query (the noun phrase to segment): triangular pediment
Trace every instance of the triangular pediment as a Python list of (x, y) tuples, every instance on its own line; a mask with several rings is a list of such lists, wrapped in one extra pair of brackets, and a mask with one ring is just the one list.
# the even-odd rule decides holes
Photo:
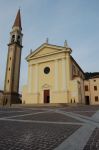
[(34, 51), (29, 55), (28, 55), (26, 59), (28, 60), (31, 59), (40, 57), (48, 55), (55, 53), (57, 53), (65, 49), (62, 48), (64, 47), (52, 45), (48, 44), (44, 44), (42, 45)]

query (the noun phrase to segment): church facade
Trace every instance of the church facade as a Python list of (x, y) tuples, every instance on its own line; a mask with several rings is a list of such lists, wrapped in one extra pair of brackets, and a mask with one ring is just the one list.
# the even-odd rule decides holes
[(27, 85), (24, 85), (22, 92), (22, 99), (23, 103), (28, 104), (35, 104), (54, 103), (65, 103), (63, 104), (70, 103), (84, 103), (84, 72), (73, 58), (71, 55), (72, 51), (72, 49), (68, 46), (66, 40), (63, 46), (52, 45), (47, 42), (43, 44), (34, 51), (29, 54), (26, 58), (26, 59), (28, 63), (28, 80)]

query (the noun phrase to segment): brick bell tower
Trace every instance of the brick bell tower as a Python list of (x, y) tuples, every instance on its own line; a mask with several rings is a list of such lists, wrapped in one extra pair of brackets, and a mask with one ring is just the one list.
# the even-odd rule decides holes
[(3, 105), (10, 104), (20, 103), (19, 102), (19, 93), (18, 95), (19, 87), (20, 70), (21, 57), (22, 45), (22, 38), (23, 36), (22, 31), (21, 20), (20, 9), (19, 9), (14, 23), (12, 29), (12, 31), (10, 33), (10, 41), (8, 45), (8, 54), (7, 58), (6, 73), (5, 77), (4, 92)]

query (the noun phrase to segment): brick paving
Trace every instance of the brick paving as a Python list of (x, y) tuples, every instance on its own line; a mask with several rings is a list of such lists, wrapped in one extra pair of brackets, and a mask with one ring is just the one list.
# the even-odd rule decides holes
[[(86, 141), (85, 144), (83, 142), (84, 147), (81, 149), (75, 149), (76, 143), (76, 140), (74, 135), (79, 135), (79, 131), (82, 135), (86, 134), (86, 130), (83, 128), (86, 123), (86, 121), (83, 122), (80, 116), (81, 115), (83, 116), (87, 116), (87, 117), (83, 119), (88, 119), (89, 116), (89, 121), (92, 116), (99, 110), (99, 106), (82, 106), (54, 107), (46, 107), (42, 106), (44, 107), (22, 107), (16, 108), (12, 107), (10, 108), (4, 107), (0, 107), (0, 150), (52, 150), (56, 148), (66, 140), (70, 139), (74, 140), (74, 144), (72, 149), (67, 148), (66, 150), (95, 150), (99, 150), (99, 126), (97, 121), (97, 124), (92, 124), (91, 125), (93, 129), (90, 129), (90, 134), (88, 134), (92, 136), (87, 138), (90, 139)], [(73, 112), (74, 115), (69, 116), (67, 112)], [(76, 118), (74, 117), (75, 114), (81, 114)], [(78, 140), (82, 140), (82, 137), (78, 137)], [(79, 142), (76, 144), (80, 144), (80, 142)], [(3, 119), (1, 118), (5, 118), (5, 120)], [(46, 121), (46, 123), (43, 122)], [(60, 111), (55, 111), (58, 110)], [(63, 112), (65, 113), (60, 113)], [(90, 121), (89, 124), (90, 126)], [(63, 149), (58, 149), (61, 150)], [(94, 119), (93, 122), (94, 123)]]
[(20, 117), (16, 116), (18, 117), (14, 117), (15, 119), (28, 120), (44, 121), (51, 121), (54, 122), (52, 121), (57, 122), (81, 122), (71, 117), (66, 116), (53, 112), (55, 113), (51, 112), (46, 112), (48, 113), (42, 114), (32, 115)]
[(18, 111), (14, 112), (8, 112), (10, 113), (6, 112), (0, 112), (0, 118), (9, 117), (17, 116), (27, 114), (39, 112), (44, 112), (44, 110), (38, 110), (40, 111), (37, 110), (33, 110), (31, 111), (17, 112)]
[(84, 148), (84, 150), (99, 150), (99, 128), (95, 128), (95, 130), (93, 132), (86, 145)]
[(45, 124), (47, 125), (42, 124), (30, 123), (24, 123), (4, 121), (0, 121), (0, 150), (51, 150), (55, 148), (56, 147), (67, 138), (81, 126), (78, 125), (53, 125)]
[(99, 110), (99, 105), (95, 106), (90, 106), (92, 105), (86, 106), (88, 105), (82, 106), (78, 106), (80, 105), (76, 106), (73, 106), (60, 108), (61, 110), (68, 111), (95, 111)]
[(73, 111), (74, 113), (79, 114), (85, 116), (91, 117), (97, 112), (95, 111)]

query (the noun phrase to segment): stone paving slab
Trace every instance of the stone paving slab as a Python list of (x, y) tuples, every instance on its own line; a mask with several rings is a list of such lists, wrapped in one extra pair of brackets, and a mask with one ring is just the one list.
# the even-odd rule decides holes
[(84, 147), (90, 136), (94, 129), (94, 127), (92, 125), (86, 124), (80, 128), (70, 136), (67, 138), (69, 139), (67, 139), (56, 148), (54, 149), (57, 150), (83, 150)]
[(0, 121), (0, 150), (52, 150), (55, 148), (73, 133), (82, 126), (79, 125), (57, 125), (45, 124), (27, 123), (23, 123), (6, 121)]
[(60, 110), (69, 111), (95, 111), (99, 110), (99, 104), (98, 106), (94, 106), (88, 105), (90, 106), (83, 105), (85, 106), (73, 106), (60, 108)]
[(38, 110), (40, 111), (36, 110), (31, 110), (33, 111), (28, 111), (18, 112), (19, 111), (14, 112), (16, 111), (12, 112), (13, 111), (9, 112), (4, 111), (6, 112), (0, 112), (0, 118), (7, 117), (20, 116), (20, 115), (31, 114), (32, 113), (33, 114), (39, 112), (46, 112), (43, 110)]
[(19, 108), (7, 107), (0, 107), (0, 111), (7, 111), (5, 112), (10, 111), (21, 111), (26, 109), (23, 108)]
[(91, 117), (97, 112), (95, 111), (73, 111), (74, 113), (86, 116)]
[(13, 112), (17, 111), (15, 112), (22, 111), (26, 111), (39, 110), (37, 111), (42, 110), (49, 110), (46, 108), (42, 108), (44, 107), (38, 108), (34, 108), (36, 107), (30, 108), (28, 108), (24, 107), (26, 108), (20, 107), (20, 108), (6, 107), (0, 107), (0, 112)]
[(54, 122), (52, 121), (59, 122), (82, 122), (80, 121), (79, 121), (71, 117), (65, 116), (61, 114), (53, 112), (46, 112), (42, 114), (37, 114), (31, 115), (20, 117), (14, 117), (14, 119), (30, 120), (34, 120), (38, 121), (36, 120), (41, 121), (50, 121)]

